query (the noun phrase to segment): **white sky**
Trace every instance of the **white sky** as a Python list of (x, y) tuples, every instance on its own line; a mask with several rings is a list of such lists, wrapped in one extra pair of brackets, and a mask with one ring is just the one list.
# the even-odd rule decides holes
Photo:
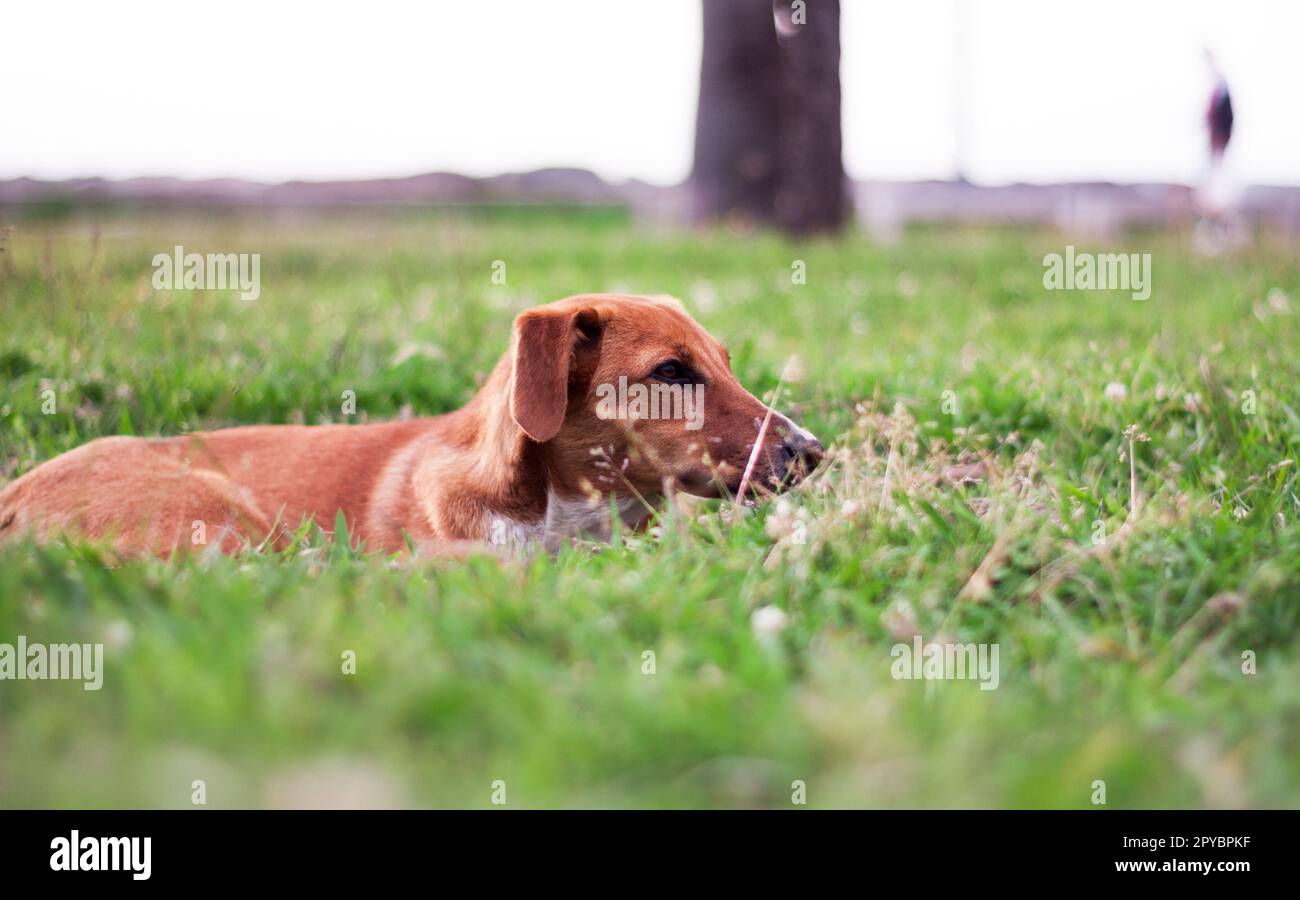
[[(691, 163), (700, 41), (699, 0), (465, 0), (412, 3), (138, 2), (31, 0), (7, 4), (0, 22), (0, 177), (234, 176), (270, 180), (401, 175), (434, 170), (487, 174), (561, 164), (588, 167), (606, 176), (669, 183), (685, 178)], [(1254, 183), (1300, 183), (1300, 51), (1300, 5), (1282, 0), (1088, 0), (842, 0), (845, 161), (850, 175), (865, 178), (946, 178), (955, 171), (956, 22), (966, 20), (965, 122), (967, 173), (976, 181), (1088, 179), (1189, 181), (1200, 177), (1205, 141), (1200, 117), (1209, 89), (1203, 47), (1212, 45), (1232, 88), (1238, 124), (1229, 158), (1238, 178)]]

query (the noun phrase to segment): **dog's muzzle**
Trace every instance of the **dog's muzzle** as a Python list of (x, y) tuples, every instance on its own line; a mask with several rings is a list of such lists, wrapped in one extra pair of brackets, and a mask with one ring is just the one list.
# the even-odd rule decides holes
[(825, 452), (824, 446), (810, 434), (799, 428), (784, 436), (777, 454), (777, 476), (784, 485), (795, 485), (810, 474), (823, 459)]

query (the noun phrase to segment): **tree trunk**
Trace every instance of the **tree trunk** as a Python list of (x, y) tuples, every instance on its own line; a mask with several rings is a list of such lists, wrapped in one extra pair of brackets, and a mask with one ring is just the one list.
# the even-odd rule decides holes
[(764, 0), (704, 0), (702, 57), (693, 178), (697, 218), (707, 220), (734, 217), (749, 221), (770, 222), (774, 216), (779, 132), (781, 66), (772, 18)]
[(840, 61), (840, 8), (838, 0), (808, 0), (803, 25), (789, 21), (789, 4), (776, 0), (777, 30), (784, 66), (775, 215), (778, 226), (789, 234), (800, 235), (839, 231), (846, 218), (845, 183), (842, 160)]
[(734, 218), (760, 224), (772, 224), (795, 236), (834, 231), (843, 227), (847, 212), (841, 145), (841, 101), (839, 75), (839, 0), (752, 0), (703, 0), (703, 40), (700, 91), (692, 184), (698, 221)]

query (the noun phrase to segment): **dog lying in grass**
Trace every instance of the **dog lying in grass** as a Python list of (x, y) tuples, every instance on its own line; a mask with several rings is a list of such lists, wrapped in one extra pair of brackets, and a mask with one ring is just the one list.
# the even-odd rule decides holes
[(669, 297), (581, 295), (522, 312), (514, 323), (511, 346), (468, 406), (443, 416), (369, 425), (249, 426), (168, 438), (104, 437), (45, 462), (0, 491), (0, 539), (26, 532), (45, 540), (63, 534), (109, 542), (118, 553), (168, 555), (215, 545), (229, 554), (250, 546), (285, 547), (298, 522), (345, 523), (349, 540), (369, 550), (393, 553), (411, 547), (434, 554), (470, 542), (514, 546), (607, 531), (614, 508), (628, 527), (643, 523), (664, 493), (679, 490), (702, 497), (743, 496), (779, 491), (807, 476), (824, 452), (814, 437), (749, 394), (731, 372), (727, 351)]

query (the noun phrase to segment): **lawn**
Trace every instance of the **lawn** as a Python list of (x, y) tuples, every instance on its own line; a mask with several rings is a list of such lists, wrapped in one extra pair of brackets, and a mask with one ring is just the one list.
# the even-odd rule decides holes
[[(287, 554), (120, 563), (91, 545), (0, 546), (0, 642), (103, 642), (106, 668), (99, 692), (70, 681), (0, 681), (0, 807), (190, 807), (199, 780), (209, 807), (378, 805), (506, 807), (675, 806), (808, 807), (1089, 807), (1139, 807), (1300, 807), (1300, 507), (1296, 459), (1300, 446), (1300, 260), (1293, 245), (1268, 236), (1232, 257), (1199, 258), (1184, 231), (1134, 233), (1096, 246), (1045, 230), (915, 228), (892, 247), (861, 238), (797, 245), (769, 236), (648, 230), (613, 212), (187, 213), (53, 210), (8, 221), (0, 255), (0, 480), (102, 434), (168, 435), (241, 423), (360, 421), (445, 412), (463, 404), (505, 347), (515, 312), (577, 292), (613, 290), (675, 294), (730, 349), (740, 381), (765, 396), (787, 372), (777, 404), (832, 447), (829, 464), (796, 492), (743, 516), (723, 516), (718, 503), (681, 504), (655, 530), (520, 563), (412, 561), (351, 552), (312, 532)], [(1152, 293), (1044, 290), (1043, 257), (1066, 247), (1152, 253)], [(261, 294), (152, 289), (150, 259), (180, 244), (190, 251), (261, 253)], [(997, 689), (969, 680), (895, 680), (891, 647), (922, 639), (998, 645)], [(343, 392), (356, 392), (356, 415), (342, 413)]]

